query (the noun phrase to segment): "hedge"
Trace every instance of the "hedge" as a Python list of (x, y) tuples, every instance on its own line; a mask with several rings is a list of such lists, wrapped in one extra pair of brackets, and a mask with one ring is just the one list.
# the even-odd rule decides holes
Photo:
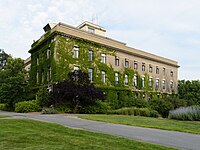
[(109, 111), (108, 114), (126, 115), (131, 115), (138, 116), (153, 117), (159, 117), (159, 113), (157, 111), (149, 109), (150, 108), (143, 108), (129, 107), (125, 107), (120, 109)]
[(19, 102), (15, 104), (15, 111), (20, 113), (35, 112), (41, 111), (41, 109), (40, 105), (39, 105), (37, 100), (30, 100), (32, 101), (27, 101)]

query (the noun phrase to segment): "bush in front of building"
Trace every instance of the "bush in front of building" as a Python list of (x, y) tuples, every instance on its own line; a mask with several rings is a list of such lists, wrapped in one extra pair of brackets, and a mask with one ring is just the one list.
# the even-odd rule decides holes
[(72, 113), (72, 110), (68, 107), (70, 106), (64, 105), (57, 105), (59, 106), (55, 106), (55, 109), (60, 113)]
[(104, 102), (100, 100), (98, 100), (95, 105), (91, 106), (87, 106), (81, 109), (81, 113), (94, 114), (106, 114), (111, 108), (108, 103)]
[(0, 103), (0, 110), (2, 110), (6, 111), (7, 109), (6, 110), (6, 105), (2, 103)]
[(193, 106), (189, 107), (181, 107), (174, 110), (171, 110), (169, 113), (169, 114), (168, 118), (172, 119), (181, 120), (196, 121), (200, 121), (200, 106)]
[(143, 98), (138, 97), (134, 94), (137, 94), (133, 92), (128, 89), (122, 88), (106, 88), (102, 90), (105, 91), (106, 95), (106, 101), (112, 109), (118, 109), (124, 107), (135, 107), (142, 108), (147, 107), (148, 102), (147, 101), (146, 99), (141, 99)]
[(46, 86), (42, 86), (44, 87), (40, 87), (36, 95), (37, 99), (37, 101), (38, 101), (40, 106), (43, 107), (47, 107), (51, 106), (50, 101), (50, 95), (49, 91), (48, 91)]
[(74, 71), (69, 73), (68, 75), (68, 79), (53, 85), (53, 89), (51, 97), (49, 100), (49, 104), (56, 106), (59, 105), (68, 104), (71, 110), (73, 110), (74, 113), (76, 113), (80, 112), (82, 108), (84, 108), (88, 106), (95, 106), (96, 103), (98, 99), (104, 100), (105, 98), (103, 91), (101, 89), (97, 89), (91, 82), (89, 79), (88, 74), (80, 70), (76, 70)]
[(57, 114), (59, 112), (52, 106), (48, 107), (44, 107), (42, 110), (42, 114)]
[(173, 109), (174, 107), (173, 105), (169, 100), (165, 99), (153, 99), (148, 101), (148, 106), (149, 108), (157, 111), (161, 116), (165, 118), (168, 117), (169, 111)]
[(37, 100), (33, 100), (29, 101), (25, 101), (19, 102), (15, 104), (15, 111), (20, 113), (35, 112), (41, 111), (41, 108)]
[(144, 108), (128, 107), (124, 107), (116, 110), (112, 110), (108, 112), (108, 114), (112, 114), (123, 115), (131, 115), (138, 116), (153, 117), (159, 117), (159, 113), (156, 111), (148, 108)]

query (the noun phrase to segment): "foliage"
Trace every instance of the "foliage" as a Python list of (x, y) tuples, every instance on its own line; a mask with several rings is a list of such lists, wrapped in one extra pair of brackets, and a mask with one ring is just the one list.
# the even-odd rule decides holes
[(183, 99), (181, 99), (177, 96), (179, 95), (172, 95), (174, 94), (167, 96), (165, 99), (165, 100), (170, 102), (173, 106), (173, 109), (180, 108), (178, 107), (183, 107), (187, 106), (187, 100)]
[(41, 86), (43, 87), (40, 87), (37, 93), (37, 100), (39, 103), (41, 107), (46, 107), (44, 106), (49, 107), (50, 106), (49, 103), (50, 94), (49, 91), (48, 91), (46, 86)]
[(14, 107), (15, 103), (22, 101), (28, 98), (30, 93), (30, 87), (28, 83), (28, 79), (27, 74), (24, 68), (24, 62), (22, 59), (18, 58), (11, 58), (11, 57), (7, 59), (7, 64), (4, 68), (4, 70), (0, 70), (0, 98), (1, 102), (5, 103), (7, 108), (12, 110)]
[(15, 111), (20, 113), (35, 112), (41, 111), (41, 109), (40, 105), (39, 105), (37, 100), (30, 100), (32, 101), (27, 101), (19, 102), (15, 104)]
[(134, 92), (129, 89), (123, 88), (116, 88), (109, 87), (105, 88), (102, 88), (103, 90), (106, 94), (106, 102), (110, 105), (112, 109), (118, 109), (124, 107), (130, 107), (134, 106), (139, 108), (146, 107), (147, 107), (147, 100), (140, 98), (138, 98), (140, 94), (139, 92), (134, 91)]
[(0, 103), (0, 110), (2, 110), (6, 111), (7, 110), (5, 104), (1, 103), (3, 104)]
[(172, 109), (169, 113), (169, 117), (170, 119), (183, 120), (196, 121), (200, 121), (200, 107), (183, 107), (173, 110)]
[(48, 109), (48, 107), (44, 107), (42, 110), (42, 114), (57, 114), (59, 112), (52, 106), (51, 105)]
[(60, 113), (71, 113), (73, 111), (68, 107), (70, 106), (64, 105), (57, 105), (59, 106), (55, 106), (55, 109)]
[(81, 113), (94, 114), (105, 114), (111, 109), (109, 105), (107, 104), (109, 103), (103, 102), (100, 100), (98, 100), (95, 105), (91, 106), (87, 106), (82, 109), (81, 112)]
[(172, 108), (173, 110), (173, 107), (172, 102), (171, 104), (168, 100), (164, 99), (152, 99), (154, 100), (149, 100), (148, 104), (151, 109), (158, 111), (158, 113), (162, 115), (162, 117), (168, 117), (169, 112)]
[(150, 108), (143, 108), (129, 107), (125, 107), (120, 109), (110, 111), (107, 113), (111, 114), (126, 115), (142, 116), (151, 117), (159, 117), (159, 115), (157, 111), (149, 109)]
[(180, 82), (179, 80), (178, 88), (178, 92), (180, 99), (185, 99), (187, 100), (187, 104), (188, 106), (195, 105), (199, 105), (200, 103), (200, 81), (196, 80), (197, 81), (189, 81), (181, 80)]
[[(55, 31), (56, 32), (49, 32), (45, 34), (42, 38), (34, 43), (30, 51), (31, 55), (31, 82), (33, 86), (40, 85), (45, 84), (45, 85), (57, 82), (61, 82), (65, 80), (68, 73), (73, 70), (74, 65), (78, 66), (80, 70), (87, 73), (89, 68), (93, 69), (93, 79), (95, 86), (109, 86), (122, 87), (125, 89), (132, 87), (133, 83), (132, 77), (136, 74), (138, 79), (137, 89), (142, 89), (141, 78), (138, 73), (138, 72), (130, 68), (125, 68), (124, 71), (119, 71), (119, 81), (117, 85), (115, 82), (115, 71), (113, 67), (109, 64), (101, 63), (101, 53), (105, 53), (107, 57), (116, 56), (116, 51), (110, 47), (105, 46), (94, 42), (83, 39), (72, 37), (63, 33)], [(145, 87), (143, 88), (146, 92), (146, 90), (153, 91), (149, 86), (148, 78), (149, 78), (148, 74), (145, 74)], [(74, 46), (79, 46), (79, 58), (73, 58), (73, 50)], [(102, 83), (101, 71), (106, 71), (106, 83)], [(93, 61), (88, 60), (88, 50), (93, 50)], [(51, 74), (51, 81), (47, 81), (47, 76), (48, 68), (51, 68), (52, 73)], [(124, 86), (124, 80), (125, 74), (128, 75), (128, 86)], [(51, 50), (51, 57), (49, 58), (46, 57), (47, 50)], [(55, 46), (56, 42), (56, 55), (54, 54)], [(54, 56), (57, 56), (57, 59), (55, 61)], [(39, 64), (37, 64), (37, 60), (39, 60)], [(37, 80), (37, 74), (38, 76), (38, 83)]]
[(69, 106), (74, 112), (78, 112), (81, 109), (87, 106), (91, 105), (95, 105), (97, 99), (104, 99), (104, 95), (102, 91), (101, 90), (96, 88), (90, 81), (87, 73), (85, 73), (81, 71), (73, 71), (75, 72), (70, 72), (68, 75), (68, 80), (58, 83), (54, 85), (53, 86), (52, 99), (51, 97), (50, 104), (53, 105), (64, 105), (62, 104), (69, 105)]

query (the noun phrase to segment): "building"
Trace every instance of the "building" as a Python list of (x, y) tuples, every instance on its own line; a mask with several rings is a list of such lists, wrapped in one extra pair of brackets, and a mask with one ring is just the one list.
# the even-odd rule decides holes
[(31, 57), (28, 57), (25, 61), (24, 59), (25, 70), (28, 71), (30, 70), (31, 66)]
[(114, 40), (110, 38), (106, 37), (106, 30), (102, 27), (89, 22), (85, 22), (76, 27), (61, 23), (55, 24), (47, 24), (44, 28), (45, 34), (40, 39), (33, 43), (29, 51), (31, 54), (31, 69), (30, 76), (33, 85), (41, 85), (45, 84), (47, 85), (64, 80), (69, 72), (73, 70), (81, 70), (88, 72), (89, 78), (96, 86), (103, 86), (129, 88), (133, 91), (147, 91), (163, 93), (168, 93), (177, 92), (178, 68), (179, 67), (177, 62), (172, 60), (148, 53), (134, 48), (128, 47), (125, 43)]

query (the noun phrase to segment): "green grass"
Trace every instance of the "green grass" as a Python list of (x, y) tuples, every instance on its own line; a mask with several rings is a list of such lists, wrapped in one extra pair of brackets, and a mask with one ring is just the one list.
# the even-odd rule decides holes
[(0, 149), (9, 150), (7, 149), (18, 150), (33, 150), (31, 149), (38, 150), (62, 150), (66, 149), (71, 150), (77, 149), (76, 150), (82, 149), (89, 150), (125, 150), (136, 149), (153, 150), (157, 149), (158, 150), (172, 149), (163, 146), (140, 142), (129, 139), (104, 134), (85, 131), (84, 130), (72, 129), (59, 125), (51, 123), (47, 123), (36, 121), (21, 119), (2, 119), (0, 122)]
[(200, 122), (190, 121), (180, 121), (167, 119), (159, 118), (155, 118), (136, 116), (128, 116), (110, 115), (82, 115), (84, 116), (79, 116), (80, 118), (92, 120), (107, 122), (118, 124), (123, 124), (127, 125), (144, 127), (161, 129), (168, 130), (172, 130), (176, 131), (185, 132), (196, 134), (200, 134)]
[(7, 118), (9, 116), (0, 116), (0, 118)]

